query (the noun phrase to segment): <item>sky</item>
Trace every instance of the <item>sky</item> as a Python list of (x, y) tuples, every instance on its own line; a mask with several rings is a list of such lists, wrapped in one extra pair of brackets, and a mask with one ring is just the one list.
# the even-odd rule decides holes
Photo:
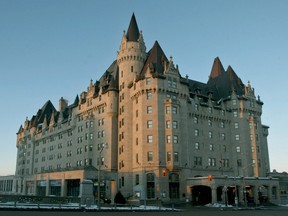
[(57, 109), (59, 98), (64, 97), (71, 104), (77, 95), (86, 90), (91, 80), (97, 81), (105, 71), (116, 58), (124, 30), (127, 30), (132, 14), (135, 13), (138, 27), (142, 30), (147, 49), (151, 49), (156, 39), (168, 58), (172, 55), (174, 63), (178, 65), (182, 76), (188, 75), (190, 79), (206, 83), (215, 57), (219, 57), (225, 69), (230, 65), (246, 85), (249, 80), (255, 91), (255, 95), (260, 97), (263, 103), (262, 123), (270, 127), (268, 140), (271, 172), (274, 168), (279, 172), (288, 171), (288, 144), (287, 127), (288, 117), (287, 113), (288, 101), (286, 90), (288, 74), (288, 0), (190, 0), (149, 0), (143, 1), (129, 0), (0, 0), (0, 150), (0, 175), (14, 175), (16, 165), (16, 133), (27, 117), (29, 119), (50, 99)]

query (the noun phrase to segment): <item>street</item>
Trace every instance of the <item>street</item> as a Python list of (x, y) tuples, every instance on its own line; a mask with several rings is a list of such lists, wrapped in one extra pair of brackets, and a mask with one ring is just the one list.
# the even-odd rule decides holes
[(97, 215), (106, 216), (116, 216), (114, 215), (120, 216), (139, 215), (137, 216), (145, 215), (149, 214), (149, 216), (177, 216), (181, 215), (186, 216), (190, 215), (205, 216), (250, 216), (288, 216), (288, 208), (274, 207), (269, 209), (261, 210), (240, 210), (236, 211), (231, 209), (226, 210), (219, 208), (199, 208), (195, 207), (193, 208), (187, 209), (183, 211), (177, 212), (164, 212), (166, 211), (158, 212), (152, 212), (148, 211), (144, 212), (96, 212), (98, 211), (90, 212), (84, 212), (52, 211), (4, 211), (0, 211), (0, 216), (54, 216), (58, 215), (65, 216), (93, 216)]

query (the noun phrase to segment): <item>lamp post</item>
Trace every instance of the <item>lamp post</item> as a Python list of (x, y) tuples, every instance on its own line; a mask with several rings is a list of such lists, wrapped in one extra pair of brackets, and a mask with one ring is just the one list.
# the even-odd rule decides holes
[(100, 206), (100, 191), (101, 175), (101, 165), (102, 161), (101, 158), (101, 154), (104, 148), (104, 144), (100, 149), (99, 151), (98, 164), (98, 183), (97, 187), (98, 193), (97, 193), (98, 209), (102, 208)]

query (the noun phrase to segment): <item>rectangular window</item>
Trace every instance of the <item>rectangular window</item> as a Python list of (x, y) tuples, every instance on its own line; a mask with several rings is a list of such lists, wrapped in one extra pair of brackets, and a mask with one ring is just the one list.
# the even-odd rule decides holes
[(178, 137), (179, 136), (175, 135), (173, 137), (173, 143), (176, 144), (178, 143)]
[(197, 124), (198, 124), (198, 118), (196, 117), (194, 117), (194, 123)]
[(167, 135), (167, 143), (171, 143), (171, 136), (169, 135)]
[(212, 126), (212, 120), (209, 119), (208, 122), (208, 126)]
[(214, 150), (213, 144), (210, 144), (209, 146), (209, 150), (212, 151)]
[(146, 79), (146, 85), (150, 85), (151, 83), (151, 79), (152, 78), (148, 77)]
[(238, 117), (238, 113), (239, 112), (235, 111), (234, 110), (233, 115), (235, 118)]
[(229, 167), (229, 159), (223, 159), (223, 167)]
[(238, 141), (240, 140), (240, 135), (238, 134), (235, 135), (235, 140)]
[(240, 167), (242, 166), (242, 161), (243, 160), (239, 159), (237, 161), (237, 166)]
[(171, 160), (171, 152), (167, 152), (167, 162), (170, 162)]
[(174, 152), (174, 162), (179, 162), (179, 157), (178, 152)]
[(147, 100), (150, 100), (152, 97), (152, 92), (148, 92), (146, 93), (147, 95)]
[(194, 130), (194, 135), (197, 136), (199, 136), (199, 130), (197, 129)]
[(197, 141), (195, 144), (195, 149), (199, 150), (200, 148), (199, 143)]
[(178, 128), (178, 122), (177, 121), (173, 121), (173, 128), (176, 129)]
[(152, 112), (152, 106), (147, 106), (147, 114), (151, 114)]
[(138, 185), (139, 185), (140, 181), (139, 174), (136, 174), (135, 177), (135, 184)]
[(153, 161), (153, 152), (149, 151), (148, 153), (147, 151), (147, 161)]
[(172, 109), (172, 114), (177, 114), (177, 107), (173, 106)]
[(152, 128), (152, 120), (148, 120), (147, 123), (147, 128)]
[(209, 130), (208, 135), (209, 139), (212, 139), (213, 135), (214, 134), (210, 131)]
[(194, 165), (197, 166), (201, 166), (202, 164), (202, 157), (194, 157)]
[(199, 110), (199, 106), (200, 105), (196, 104), (195, 103), (194, 108), (197, 112)]
[(237, 122), (234, 123), (234, 128), (237, 129), (239, 128), (239, 123)]
[(216, 165), (216, 159), (214, 158), (208, 158), (208, 166), (210, 166), (215, 167)]
[(171, 107), (170, 106), (166, 106), (166, 114), (170, 114), (171, 111)]
[(232, 105), (235, 105), (233, 106), (237, 105), (237, 103), (236, 99), (233, 99), (232, 101)]
[(170, 120), (167, 120), (166, 123), (166, 128), (169, 129), (170, 127)]
[(225, 123), (222, 121), (220, 124), (221, 129), (222, 128), (225, 128)]
[(147, 143), (152, 143), (153, 139), (152, 135), (148, 135), (147, 138)]
[(221, 139), (224, 140), (225, 140), (225, 134), (223, 132), (221, 135)]

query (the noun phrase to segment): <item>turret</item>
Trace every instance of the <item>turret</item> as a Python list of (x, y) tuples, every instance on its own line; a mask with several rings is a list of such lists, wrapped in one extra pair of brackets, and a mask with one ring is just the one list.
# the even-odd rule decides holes
[(141, 30), (140, 33), (138, 27), (134, 14), (133, 14), (126, 34), (125, 30), (124, 32), (121, 43), (119, 52), (118, 53), (117, 60), (119, 68), (119, 87), (124, 82), (128, 84), (134, 81), (136, 77), (140, 73), (146, 59), (146, 48)]

